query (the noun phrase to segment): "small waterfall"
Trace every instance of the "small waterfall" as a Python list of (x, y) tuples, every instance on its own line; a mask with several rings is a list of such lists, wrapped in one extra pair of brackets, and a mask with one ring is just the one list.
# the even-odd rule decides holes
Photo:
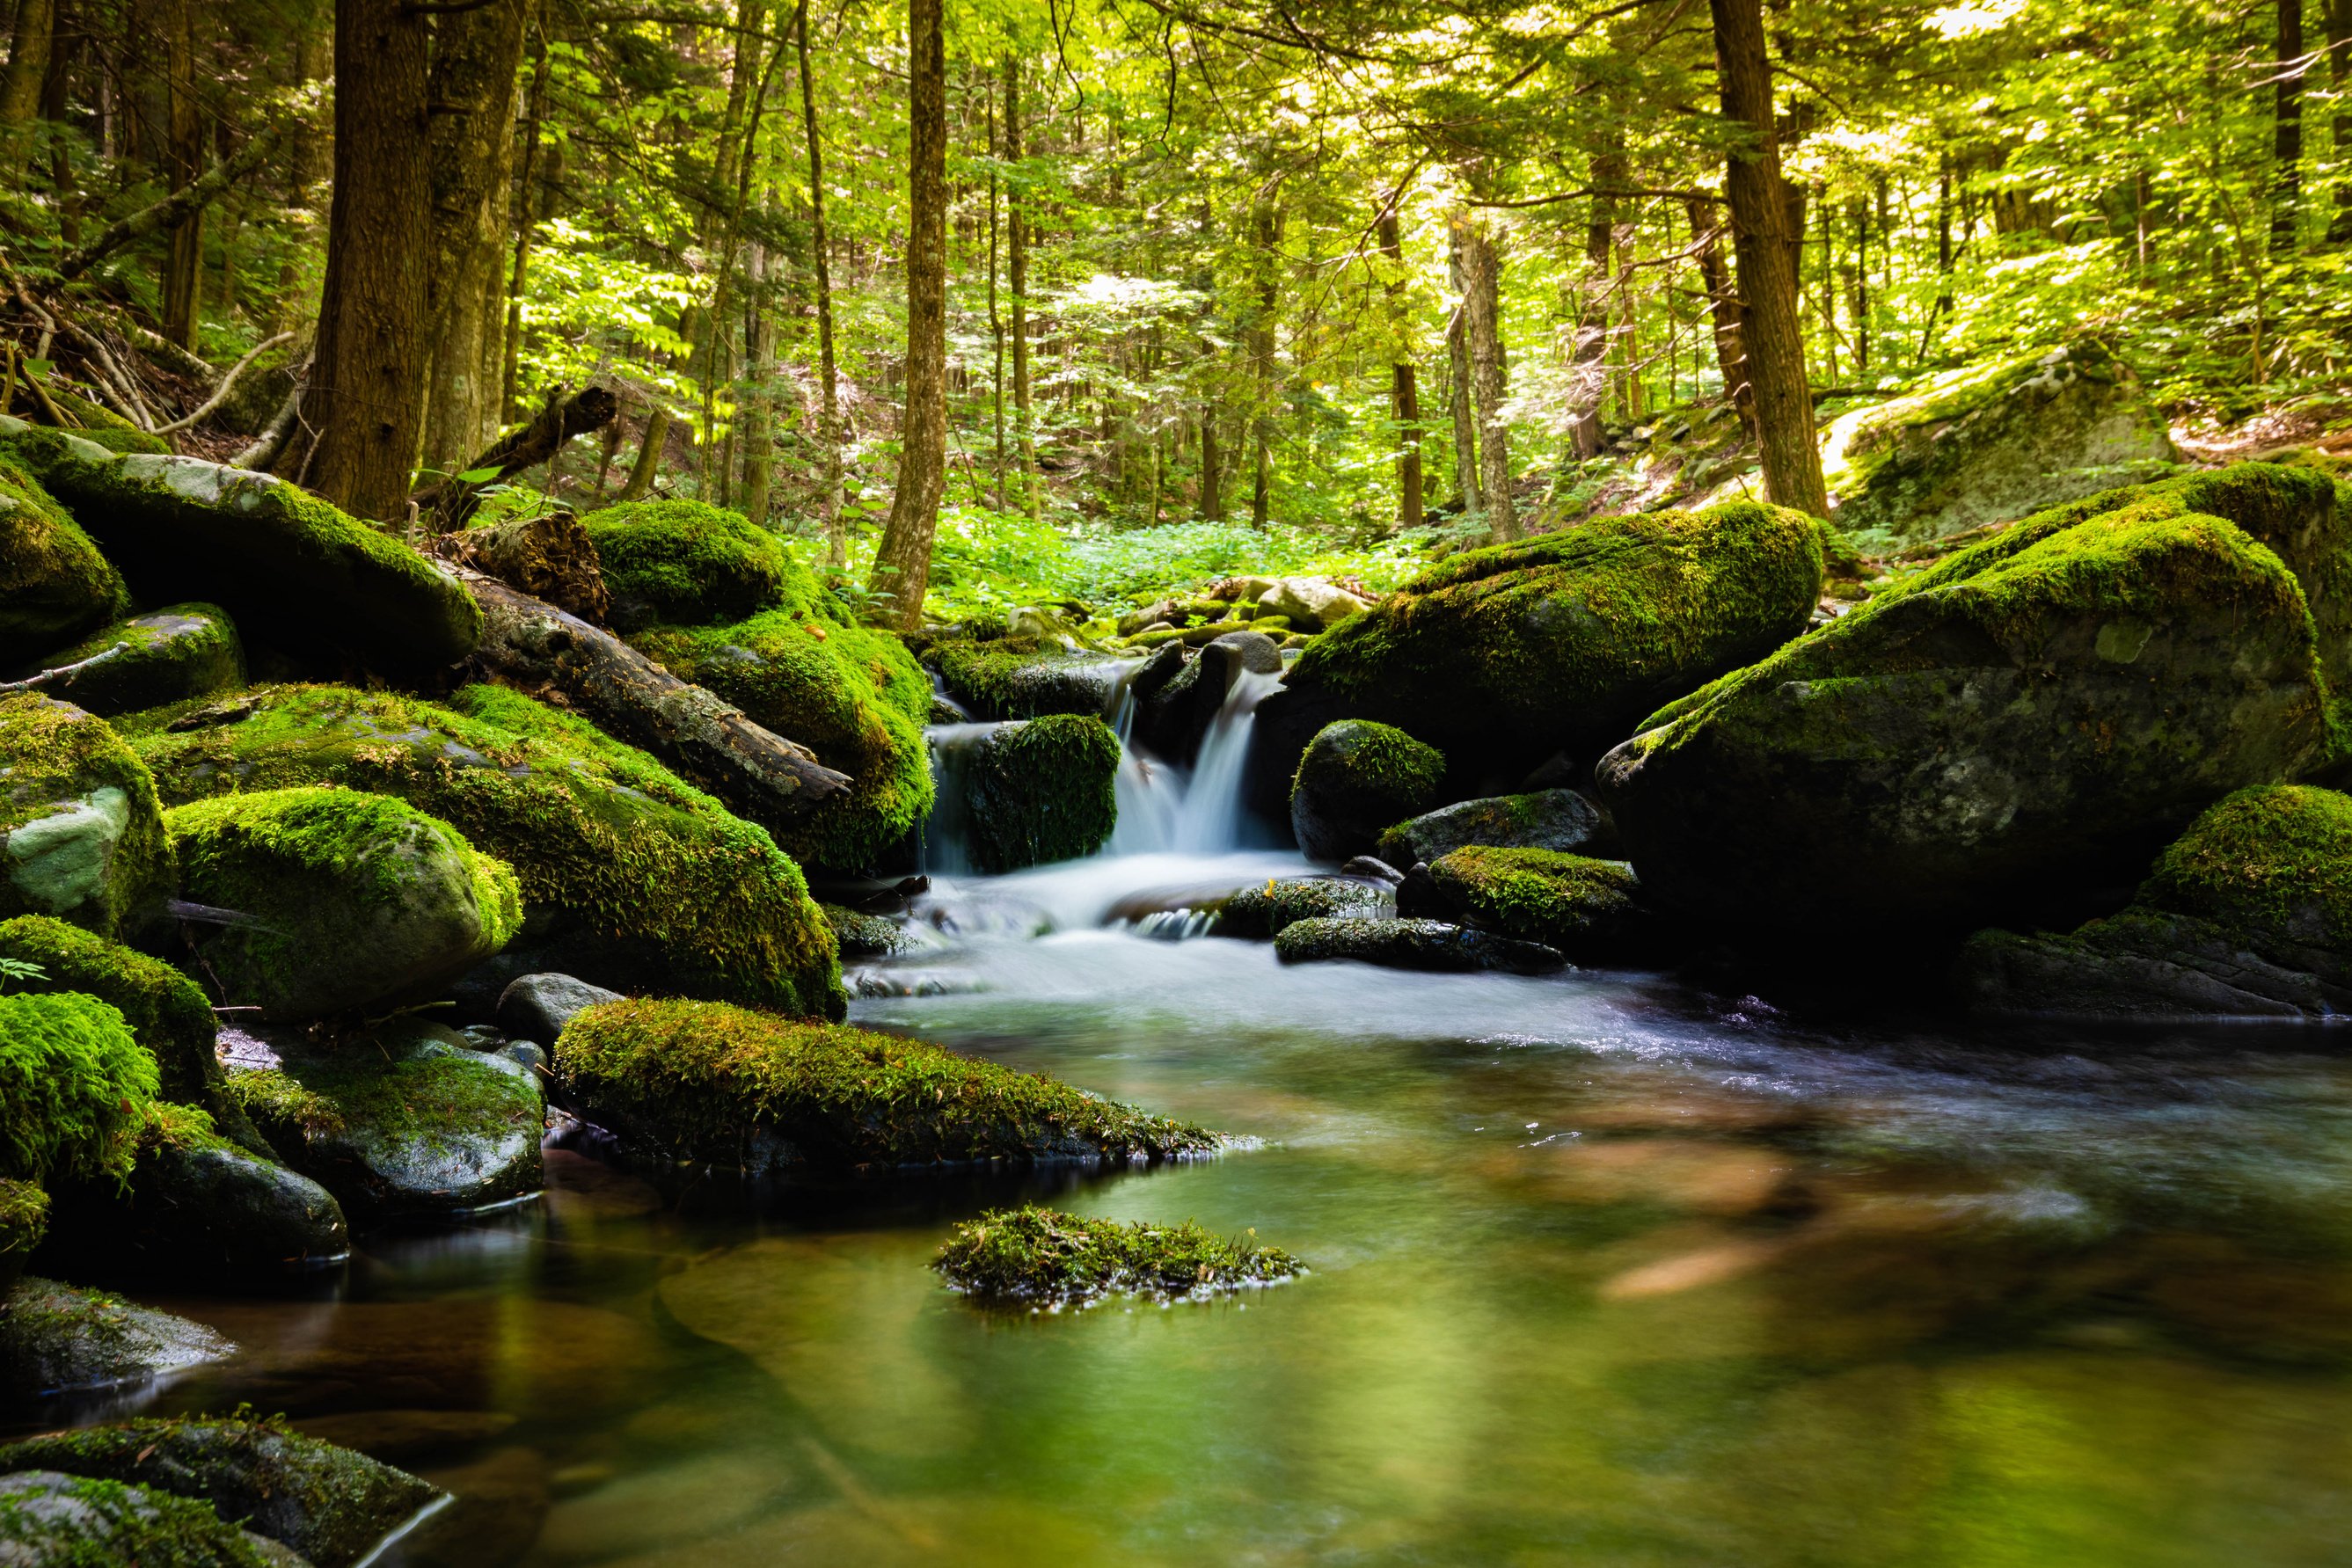
[(1278, 674), (1243, 671), (1236, 679), (1202, 745), (1199, 758), (1176, 814), (1172, 848), (1181, 852), (1221, 853), (1246, 847), (1248, 823), (1241, 790), (1258, 705), (1281, 684)]
[(927, 727), (926, 735), (935, 788), (935, 801), (921, 835), (921, 872), (931, 876), (967, 876), (974, 873), (969, 852), (969, 828), (965, 782), (972, 754), (984, 740), (1004, 726), (998, 723), (973, 722)]

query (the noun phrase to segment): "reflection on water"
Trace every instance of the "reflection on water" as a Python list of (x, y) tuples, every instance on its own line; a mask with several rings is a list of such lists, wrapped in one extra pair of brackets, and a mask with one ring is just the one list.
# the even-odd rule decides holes
[[(163, 1410), (248, 1402), (430, 1475), (461, 1498), (394, 1554), (405, 1564), (614, 1564), (1529, 1562), (1721, 1564), (2342, 1563), (2352, 1522), (2352, 1071), (2321, 1034), (2187, 1033), (2119, 1040), (1828, 1026), (1635, 976), (1431, 977), (1328, 965), (1282, 971), (1261, 945), (1153, 941), (1097, 926), (1125, 899), (1173, 904), (1297, 867), (1278, 856), (1100, 862), (942, 890), (931, 913), (954, 943), (901, 962), (961, 984), (859, 1005), (860, 1015), (1266, 1140), (1260, 1151), (1147, 1175), (968, 1177), (811, 1192), (665, 1188), (555, 1153), (546, 1202), (457, 1232), (376, 1238), (331, 1299), (169, 1301), (247, 1347), (237, 1360), (152, 1396)], [(982, 1314), (943, 1291), (924, 1266), (951, 1220), (1025, 1194), (1116, 1217), (1250, 1228), (1315, 1266), (1297, 1285), (1225, 1303), (1024, 1318)]]

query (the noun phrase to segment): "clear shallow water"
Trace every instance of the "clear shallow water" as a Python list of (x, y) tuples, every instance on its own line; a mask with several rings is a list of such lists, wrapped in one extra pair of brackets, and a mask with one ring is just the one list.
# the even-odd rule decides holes
[[(389, 1559), (419, 1565), (844, 1563), (2336, 1563), (2352, 1559), (2352, 1072), (2331, 1034), (2220, 1030), (2098, 1040), (2060, 1034), (1826, 1026), (1636, 975), (1432, 977), (1330, 965), (1283, 971), (1262, 945), (1157, 941), (1097, 925), (1111, 912), (1297, 869), (1293, 856), (1239, 854), (1103, 861), (940, 890), (938, 945), (886, 968), (904, 995), (859, 1002), (856, 1015), (1265, 1140), (1215, 1162), (1119, 1176), (955, 1177), (820, 1192), (667, 1191), (558, 1153), (544, 1203), (457, 1231), (376, 1238), (340, 1287), (312, 1301), (165, 1300), (246, 1345), (238, 1359), (143, 1398), (155, 1410), (254, 1405), (420, 1470), (460, 1495)], [(949, 1296), (924, 1267), (950, 1221), (1024, 1195), (1097, 1213), (1256, 1231), (1314, 1266), (1303, 1281), (1218, 1304), (1005, 1317)]]

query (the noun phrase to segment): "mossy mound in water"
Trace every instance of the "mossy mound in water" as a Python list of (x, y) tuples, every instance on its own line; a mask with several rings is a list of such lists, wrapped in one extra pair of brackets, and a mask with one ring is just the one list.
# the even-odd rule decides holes
[(1562, 748), (1587, 755), (1632, 733), (1636, 720), (1661, 703), (1763, 655), (1803, 631), (1820, 593), (1823, 568), (1819, 525), (1798, 512), (1746, 502), (1705, 508), (1601, 518), (1568, 530), (1463, 553), (1433, 567), (1372, 610), (1321, 634), (1309, 644), (1256, 719), (1264, 768), (1288, 770), (1310, 737), (1331, 720), (1351, 716), (1391, 724), (1444, 750), (1456, 764), (1524, 768)]
[(348, 1568), (439, 1494), (418, 1478), (356, 1452), (303, 1436), (279, 1419), (194, 1418), (137, 1420), (40, 1436), (0, 1447), (0, 1471), (42, 1470), (133, 1485), (211, 1505), (222, 1521), (284, 1543), (318, 1568)]
[(806, 594), (814, 585), (780, 538), (734, 511), (690, 500), (625, 502), (588, 514), (583, 524), (596, 547), (599, 569), (613, 601), (613, 624), (625, 630), (655, 622), (688, 625), (740, 621)]
[(173, 873), (156, 788), (149, 770), (107, 723), (72, 706), (31, 694), (0, 697), (0, 917), (26, 914), (51, 915), (108, 936), (145, 914), (169, 889)]
[(248, 636), (269, 643), (345, 651), (378, 670), (436, 671), (469, 655), (481, 641), (482, 614), (464, 586), (403, 543), (280, 479), (192, 458), (117, 454), (73, 434), (0, 417), (0, 444), (80, 520), (142, 597), (167, 601), (197, 599), (225, 605)]
[(138, 1044), (120, 1011), (93, 997), (74, 993), (13, 993), (0, 994), (0, 1176), (43, 1183), (121, 1175), (129, 1170), (147, 1105), (158, 1092), (159, 1078), (154, 1059)]
[(189, 977), (172, 966), (53, 918), (26, 915), (0, 923), (0, 957), (37, 967), (38, 977), (9, 981), (11, 990), (82, 992), (97, 998), (119, 1009), (140, 1044), (156, 1060), (160, 1071), (160, 1092), (166, 1099), (217, 1109), (220, 1081), (215, 1016), (202, 991)]
[(586, 1114), (645, 1154), (677, 1160), (704, 1160), (751, 1169), (838, 1171), (986, 1160), (1137, 1162), (1212, 1152), (1223, 1142), (1214, 1133), (1092, 1096), (1055, 1080), (958, 1055), (933, 1045), (840, 1026), (798, 1021), (719, 1004), (625, 1000), (589, 1008), (572, 1018), (555, 1046), (555, 1069)]
[(160, 1101), (148, 1108), (127, 1190), (111, 1181), (87, 1184), (58, 1195), (59, 1239), (65, 1249), (58, 1267), (120, 1267), (134, 1255), (163, 1267), (244, 1273), (311, 1266), (347, 1256), (351, 1246), (344, 1213), (336, 1199), (319, 1184), (220, 1134), (205, 1110)]
[(1300, 848), (1310, 859), (1337, 862), (1373, 850), (1387, 826), (1423, 812), (1441, 799), (1447, 760), (1437, 749), (1389, 725), (1362, 720), (1343, 720), (1322, 728), (1301, 756), (1291, 786), (1288, 814)]
[(980, 871), (989, 875), (1091, 855), (1108, 841), (1117, 821), (1116, 779), (1120, 749), (1116, 737), (1098, 717), (1076, 715), (1053, 715), (1003, 726), (975, 748), (964, 781), (971, 859)]
[(1283, 964), (1354, 960), (1381, 967), (1438, 972), (1505, 971), (1522, 974), (1545, 974), (1563, 967), (1565, 956), (1550, 946), (1428, 918), (1316, 917), (1292, 922), (1274, 938), (1276, 958)]
[(339, 788), (306, 787), (208, 798), (174, 808), (165, 817), (187, 899), (246, 917), (217, 927), (195, 947), (196, 966), (220, 988), (224, 1005), (258, 1008), (265, 1021), (303, 1021), (433, 998), (435, 991), (501, 949), (521, 925), (520, 891), (514, 872), (503, 862), (477, 851), (454, 827), (392, 796)]
[(1270, 941), (1299, 920), (1333, 917), (1380, 918), (1394, 914), (1394, 896), (1387, 890), (1366, 883), (1330, 878), (1269, 879), (1265, 886), (1244, 889), (1228, 899), (1218, 912), (1215, 936)]
[[(2297, 778), (2332, 755), (2315, 632), (2302, 587), (2275, 553), (2224, 517), (2186, 511), (2179, 489), (2159, 485), (2157, 493), (2076, 521), (2040, 518), (1957, 556), (1773, 655), (1654, 716), (1646, 732), (1605, 758), (1597, 779), (1647, 892), (1669, 907), (1759, 943), (1799, 933), (1809, 946), (1832, 930), (1865, 942), (2051, 916), (2068, 900), (2119, 899), (2156, 850), (2206, 806), (2240, 787)], [(1867, 867), (1867, 875), (1828, 875), (1834, 866)]]
[(499, 687), (464, 687), (445, 705), (337, 686), (268, 686), (217, 706), (184, 705), (137, 716), (125, 727), (171, 800), (180, 802), (242, 790), (332, 782), (398, 797), (457, 828), (476, 846), (513, 866), (527, 906), (547, 906), (646, 953), (648, 979), (682, 992), (748, 1001), (796, 1012), (838, 1016), (845, 1006), (833, 940), (797, 867), (759, 827), (743, 822), (642, 753), (606, 738), (585, 722)]
[(1625, 958), (1638, 952), (1651, 935), (1651, 920), (1638, 901), (1639, 880), (1627, 863), (1536, 849), (1473, 846), (1456, 850), (1430, 863), (1429, 873), (1439, 896), (1462, 915), (1485, 929), (1556, 948), (1577, 962)]
[(2352, 799), (2329, 788), (2280, 785), (2240, 790), (2210, 809), (2159, 855), (2137, 901), (2151, 906), (2216, 922), (2261, 952), (2311, 948), (2342, 955), (2352, 965)]
[(122, 578), (85, 532), (18, 464), (0, 457), (0, 669), (42, 656), (129, 607), (129, 596)]
[(46, 653), (25, 675), (40, 677), (39, 689), (47, 695), (107, 717), (242, 686), (245, 674), (241, 645), (226, 613), (212, 604), (184, 603), (113, 622), (72, 645)]
[(225, 1522), (209, 1504), (111, 1480), (33, 1469), (0, 1477), (0, 1546), (9, 1551), (8, 1562), (30, 1568), (286, 1568), (289, 1559), (276, 1544)]
[(1136, 1293), (1160, 1299), (1202, 1300), (1243, 1289), (1284, 1282), (1306, 1271), (1301, 1260), (1278, 1249), (1255, 1244), (1254, 1230), (1244, 1239), (1219, 1238), (1191, 1220), (1176, 1227), (1083, 1217), (1026, 1205), (1015, 1209), (994, 1210), (956, 1226), (931, 1265), (958, 1291), (988, 1301), (1031, 1305), (1086, 1304), (1111, 1294)]
[(925, 650), (924, 662), (939, 673), (943, 688), (977, 720), (1026, 719), (1058, 714), (1100, 716), (1105, 712), (1119, 665), (1115, 660), (1072, 651), (1033, 636), (987, 640), (948, 635), (934, 642)]

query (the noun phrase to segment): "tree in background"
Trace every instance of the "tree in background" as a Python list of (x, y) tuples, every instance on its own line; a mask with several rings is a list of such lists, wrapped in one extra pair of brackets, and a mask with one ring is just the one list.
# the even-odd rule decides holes
[(898, 481), (867, 586), (870, 593), (894, 595), (895, 617), (904, 631), (919, 629), (944, 478), (946, 429), (945, 371), (946, 69), (940, 0), (910, 0), (908, 15), (909, 93), (908, 228), (906, 269), (907, 329), (905, 405)]

